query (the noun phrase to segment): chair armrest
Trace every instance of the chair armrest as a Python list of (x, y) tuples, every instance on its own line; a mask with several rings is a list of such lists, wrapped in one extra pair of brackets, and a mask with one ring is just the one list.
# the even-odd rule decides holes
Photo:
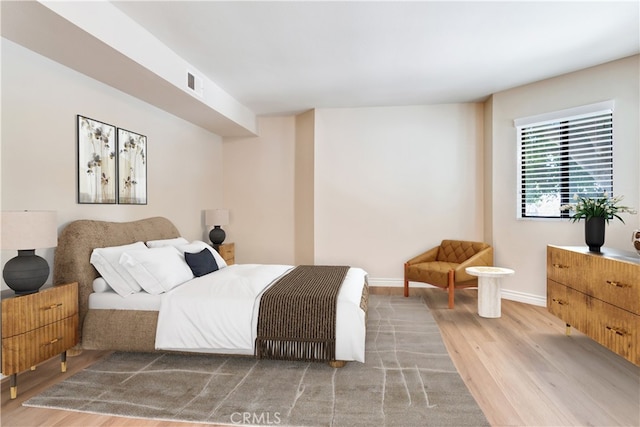
[(437, 255), (439, 250), (439, 246), (437, 246), (411, 259), (404, 264), (410, 265), (418, 263), (435, 261), (437, 259)]
[(455, 270), (455, 281), (459, 282), (476, 279), (476, 277), (471, 275), (467, 274), (465, 268), (473, 266), (493, 266), (493, 247), (489, 247), (482, 250), (468, 259), (458, 265)]

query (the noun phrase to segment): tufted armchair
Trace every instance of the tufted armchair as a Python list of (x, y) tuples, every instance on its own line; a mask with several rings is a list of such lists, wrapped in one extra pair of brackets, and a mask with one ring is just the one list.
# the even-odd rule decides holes
[(455, 240), (443, 240), (440, 245), (407, 261), (404, 266), (404, 296), (407, 297), (409, 293), (409, 281), (428, 283), (448, 290), (449, 297), (448, 302), (449, 309), (454, 307), (454, 288), (477, 287), (477, 278), (466, 273), (465, 268), (472, 266), (493, 266), (493, 248), (487, 243)]

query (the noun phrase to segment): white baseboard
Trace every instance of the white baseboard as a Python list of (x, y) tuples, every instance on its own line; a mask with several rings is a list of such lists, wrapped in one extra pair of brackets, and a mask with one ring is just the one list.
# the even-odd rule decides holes
[[(507, 289), (502, 289), (501, 294), (501, 298), (538, 306), (546, 307), (547, 303), (546, 296), (535, 295)], [(382, 278), (370, 278), (368, 280), (369, 285), (373, 287), (404, 287), (404, 279)], [(417, 282), (410, 282), (410, 288), (433, 288), (434, 286), (428, 284)]]
[[(373, 278), (369, 277), (368, 280), (369, 285), (375, 287), (403, 287), (404, 283), (403, 279), (378, 278)], [(411, 282), (411, 286), (413, 286), (413, 282)]]
[(501, 289), (501, 297), (504, 299), (511, 300), (537, 306), (546, 307), (547, 305), (547, 301), (546, 296), (535, 295), (507, 289)]

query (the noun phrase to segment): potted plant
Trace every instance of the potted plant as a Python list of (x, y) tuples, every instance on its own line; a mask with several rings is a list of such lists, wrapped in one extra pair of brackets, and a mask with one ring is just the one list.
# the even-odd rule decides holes
[(575, 194), (573, 198), (575, 202), (561, 206), (560, 211), (573, 211), (571, 219), (573, 223), (585, 218), (585, 242), (588, 246), (590, 252), (600, 252), (600, 248), (604, 244), (605, 232), (605, 221), (607, 225), (610, 219), (616, 218), (624, 223), (624, 220), (618, 215), (622, 213), (636, 214), (635, 210), (629, 207), (619, 205), (624, 196), (609, 197), (606, 191), (601, 197), (588, 197)]

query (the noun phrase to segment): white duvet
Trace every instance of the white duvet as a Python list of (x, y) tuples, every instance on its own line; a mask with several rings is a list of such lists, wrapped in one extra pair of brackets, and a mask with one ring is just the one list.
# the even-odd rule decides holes
[[(264, 291), (277, 279), (294, 267), (286, 265), (236, 264), (192, 280), (163, 295), (159, 313), (155, 345), (157, 349), (211, 353), (240, 354), (253, 355), (257, 328), (259, 302)], [(365, 314), (360, 306), (363, 285), (366, 279), (366, 272), (358, 268), (350, 268), (345, 278), (338, 295), (336, 319), (336, 360), (364, 362), (365, 338)]]

